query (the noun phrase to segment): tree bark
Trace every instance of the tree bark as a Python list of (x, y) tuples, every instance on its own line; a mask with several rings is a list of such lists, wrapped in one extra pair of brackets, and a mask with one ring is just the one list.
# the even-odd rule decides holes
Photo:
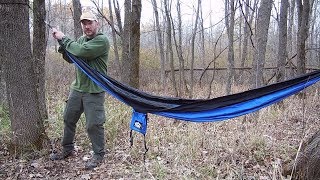
[(131, 27), (130, 47), (131, 66), (130, 70), (131, 70), (129, 78), (130, 78), (130, 82), (129, 85), (138, 89), (139, 87), (139, 73), (140, 59), (139, 61), (140, 53), (140, 29), (141, 9), (142, 7), (141, 0), (132, 0)]
[(287, 56), (287, 24), (288, 10), (289, 4), (288, 0), (281, 0), (280, 17), (279, 28), (278, 55), (278, 60), (277, 65), (278, 69), (276, 77), (276, 81), (279, 82), (284, 81), (285, 79), (285, 67)]
[(43, 138), (45, 133), (39, 107), (36, 84), (37, 82), (33, 67), (33, 61), (31, 53), (29, 22), (29, 1), (23, 0), (15, 0), (8, 3), (2, 3), (0, 6), (0, 17), (5, 25), (0, 32), (0, 43), (5, 43), (4, 51), (4, 70), (7, 89), (7, 93), (12, 133), (12, 141), (11, 152), (19, 154), (27, 150), (31, 151), (42, 148)]
[(310, 2), (314, 0), (304, 0), (302, 4), (302, 0), (297, 0), (298, 23), (297, 45), (297, 71), (298, 75), (301, 75), (306, 73), (306, 41), (308, 37), (309, 27), (309, 18), (311, 10), (310, 4)]
[(82, 12), (82, 10), (80, 0), (72, 0), (73, 6), (73, 12), (74, 28), (74, 35), (75, 39), (77, 39), (82, 36), (83, 32), (82, 31), (81, 22), (80, 24), (80, 19)]
[(48, 115), (46, 103), (45, 88), (45, 67), (46, 45), (46, 26), (43, 20), (44, 20), (46, 16), (45, 5), (45, 0), (34, 0), (33, 3), (33, 9), (34, 21), (33, 28), (34, 26), (33, 37), (33, 56), (34, 70), (36, 77), (37, 97), (38, 95), (39, 106), (41, 114), (41, 117), (44, 121), (44, 119), (48, 119)]
[(287, 48), (288, 54), (288, 61), (290, 69), (289, 70), (288, 75), (289, 77), (293, 77), (294, 75), (294, 70), (293, 61), (292, 57), (294, 56), (293, 47), (293, 31), (294, 19), (295, 5), (295, 1), (297, 0), (291, 0), (290, 7), (290, 11), (288, 21), (288, 32), (287, 38), (288, 44)]
[(265, 56), (268, 37), (268, 31), (270, 22), (271, 12), (273, 0), (262, 0), (260, 4), (260, 6), (258, 10), (258, 14), (256, 28), (255, 43), (256, 47), (254, 55), (253, 66), (253, 88), (261, 87), (263, 84), (263, 69), (265, 62)]
[(131, 65), (130, 60), (130, 41), (131, 33), (130, 29), (131, 23), (131, 0), (125, 0), (124, 5), (125, 10), (125, 14), (124, 21), (123, 30), (121, 34), (122, 46), (122, 66), (123, 68), (121, 74), (121, 79), (123, 83), (130, 84), (130, 80), (129, 78), (131, 69), (130, 68)]
[(234, 43), (233, 45), (234, 37), (234, 21), (235, 13), (234, 0), (230, 0), (230, 2), (227, 0), (225, 0), (225, 11), (226, 15), (225, 17), (225, 21), (228, 37), (228, 66), (227, 64), (228, 69), (226, 87), (226, 93), (228, 96), (231, 92), (231, 88), (234, 77), (234, 48), (233, 50)]

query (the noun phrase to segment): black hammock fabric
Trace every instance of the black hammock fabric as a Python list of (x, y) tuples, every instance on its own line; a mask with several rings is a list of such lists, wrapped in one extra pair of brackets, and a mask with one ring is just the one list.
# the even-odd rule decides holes
[(208, 122), (225, 120), (247, 114), (253, 112), (277, 102), (304, 89), (320, 80), (320, 71), (315, 71), (293, 79), (281, 82), (255, 89), (231, 95), (210, 99), (189, 99), (166, 97), (162, 97), (149, 94), (133, 88), (119, 82), (110, 77), (103, 74), (93, 69), (82, 60), (67, 52), (66, 52), (71, 61), (86, 74), (92, 80), (100, 86), (107, 92), (119, 100), (133, 108), (133, 116), (131, 124), (131, 128), (144, 134), (146, 131), (146, 114), (150, 113), (166, 117), (182, 120), (196, 122)]

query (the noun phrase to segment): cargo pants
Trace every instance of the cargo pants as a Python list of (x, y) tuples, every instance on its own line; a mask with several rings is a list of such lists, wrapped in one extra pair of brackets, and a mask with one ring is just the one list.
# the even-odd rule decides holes
[(99, 93), (88, 93), (80, 92), (73, 90), (71, 90), (64, 112), (64, 133), (62, 141), (63, 151), (66, 152), (71, 152), (74, 148), (74, 139), (75, 135), (76, 125), (82, 113), (84, 112), (86, 120), (86, 130), (92, 145), (92, 149), (94, 153), (94, 157), (101, 159), (105, 156), (105, 141), (104, 132), (105, 112), (104, 106), (105, 96), (105, 92)]

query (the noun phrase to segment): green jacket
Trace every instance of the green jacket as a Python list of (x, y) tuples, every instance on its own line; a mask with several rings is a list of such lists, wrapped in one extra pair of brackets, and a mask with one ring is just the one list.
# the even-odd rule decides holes
[[(88, 39), (84, 36), (80, 37), (76, 42), (65, 36), (62, 40), (58, 40), (61, 47), (59, 47), (59, 52), (63, 54), (63, 58), (69, 62), (72, 62), (68, 58), (64, 52), (64, 48), (65, 49), (72, 54), (82, 59), (90, 66), (100, 72), (106, 74), (107, 72), (107, 64), (109, 49), (110, 47), (108, 39), (105, 34), (99, 33), (92, 39)], [(85, 74), (78, 68), (76, 68), (76, 78), (71, 85), (71, 88), (77, 91), (81, 92), (94, 93), (100, 93), (104, 90), (97, 85)]]

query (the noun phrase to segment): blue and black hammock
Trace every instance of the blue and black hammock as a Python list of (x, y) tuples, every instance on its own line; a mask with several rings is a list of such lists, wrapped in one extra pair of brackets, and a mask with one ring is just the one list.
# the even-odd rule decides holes
[(231, 95), (210, 99), (188, 99), (156, 96), (138, 90), (121, 83), (95, 70), (85, 63), (82, 59), (78, 58), (66, 51), (66, 54), (72, 62), (86, 74), (93, 81), (100, 86), (107, 92), (122, 102), (132, 107), (133, 109), (133, 113), (130, 128), (145, 135), (147, 128), (147, 114), (150, 113), (162, 116), (186, 121), (197, 122), (212, 122), (224, 120), (236, 117), (250, 113), (280, 101), (287, 97), (296, 93), (315, 83), (320, 80), (320, 71), (318, 70), (293, 79), (273, 84), (259, 88)]

